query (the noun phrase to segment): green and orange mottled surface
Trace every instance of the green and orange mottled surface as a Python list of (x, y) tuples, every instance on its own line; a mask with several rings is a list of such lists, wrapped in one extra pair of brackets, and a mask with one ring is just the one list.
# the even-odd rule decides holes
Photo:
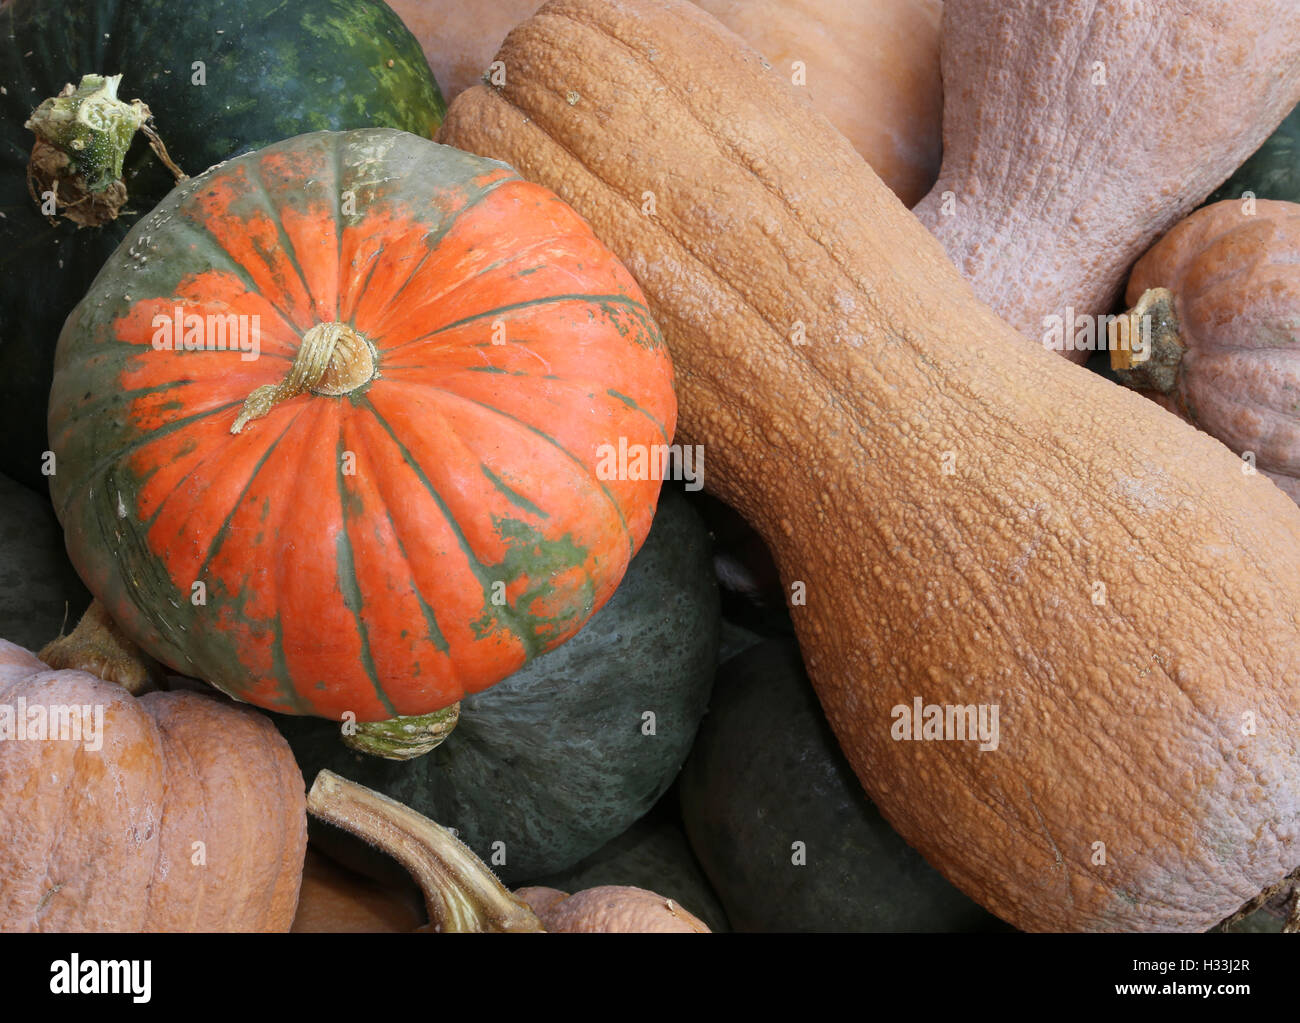
[[(59, 341), (49, 423), (58, 469), (50, 487), (75, 566), (123, 629), (152, 655), (243, 700), (284, 712), (373, 720), (432, 711), (487, 687), (572, 635), (610, 597), (651, 525), (659, 481), (598, 478), (599, 446), (669, 444), (677, 417), (670, 359), (634, 280), (573, 211), (545, 188), (522, 181), (506, 166), (389, 129), (304, 135), (232, 161), (178, 188), (131, 232), (70, 318)], [(344, 396), (301, 394), (231, 435), (231, 427), (250, 391), (286, 377), (304, 333), (320, 322), (345, 322), (370, 341), (376, 353), (376, 377)], [(260, 353), (158, 350), (155, 318), (187, 313), (260, 317)]]

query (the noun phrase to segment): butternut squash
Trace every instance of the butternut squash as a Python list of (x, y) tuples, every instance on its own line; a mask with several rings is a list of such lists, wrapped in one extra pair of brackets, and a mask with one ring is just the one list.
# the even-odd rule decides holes
[(1262, 143), (1300, 98), (1300, 5), (1288, 0), (1139, 0), (999, 0), (948, 0), (944, 7), (941, 60), (945, 94), (943, 164), (937, 184), (915, 210), (983, 300), (1030, 339), (1066, 345), (1061, 354), (1081, 363), (1090, 355), (1044, 319), (1057, 316), (1067, 323), (1112, 312), (1132, 263), (1160, 236), (1195, 207)]
[[(831, 126), (750, 50), (685, 0), (553, 0), (503, 43), (506, 85), (469, 89), (450, 108), (441, 140), (512, 164), (574, 205), (635, 274), (673, 352), (680, 405), (679, 438), (705, 446), (705, 484), (754, 524), (772, 549), (787, 591), (807, 667), (840, 745), (876, 805), (933, 866), (991, 911), (1023, 929), (1206, 929), (1300, 865), (1300, 510), (1262, 477), (1243, 475), (1235, 455), (1152, 404), (1024, 340), (974, 296), (937, 243)], [(958, 722), (944, 707), (997, 708), (1000, 732), (994, 749), (969, 741), (918, 741), (897, 727), (916, 702), (940, 708), (940, 726)]]

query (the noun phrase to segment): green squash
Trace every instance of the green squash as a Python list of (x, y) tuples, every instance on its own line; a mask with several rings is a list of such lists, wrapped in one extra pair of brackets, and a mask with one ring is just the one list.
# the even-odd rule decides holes
[(62, 530), (47, 499), (0, 475), (0, 638), (38, 652), (44, 645), (75, 625), (90, 602), (90, 596), (73, 569), (65, 551)]
[[(342, 744), (338, 723), (315, 718), (271, 715), (290, 744), (308, 783), (323, 768), (387, 795), (452, 829), (510, 886), (565, 869), (602, 846), (644, 815), (673, 781), (689, 751), (709, 697), (719, 639), (719, 606), (707, 530), (679, 491), (665, 485), (651, 532), (613, 597), (576, 636), (491, 688), (462, 700), (456, 730), (434, 751), (412, 761), (389, 761), (353, 752)], [(391, 880), (393, 865), (327, 824), (312, 830), (313, 841), (333, 858), (380, 880)]]
[(1206, 201), (1206, 205), (1226, 199), (1239, 200), (1246, 191), (1254, 193), (1255, 198), (1300, 202), (1300, 106), (1296, 106), (1276, 130), (1246, 162), (1218, 189)]
[[(120, 100), (144, 100), (172, 160), (191, 177), (220, 161), (316, 129), (393, 127), (431, 138), (446, 109), (419, 45), (388, 6), (375, 0), (294, 0), (289, 4), (238, 0), (17, 0), (0, 11), (0, 320), (0, 431), (6, 437), (0, 471), (30, 486), (46, 488), (46, 417), (55, 348), (63, 322), (132, 226), (170, 191), (176, 180), (137, 134), (121, 164), (127, 200), (115, 218), (96, 226), (77, 226), (62, 215), (47, 219), (29, 191), (28, 166), (36, 136), (24, 125), (40, 103), (87, 75), (121, 76)], [(96, 167), (114, 163), (101, 138), (87, 150), (103, 157)]]
[(953, 887), (897, 835), (868, 799), (840, 751), (804, 672), (796, 644), (774, 638), (747, 650), (720, 668), (708, 713), (679, 783), (682, 812), (690, 842), (737, 931), (976, 931), (1008, 928)]
[(675, 816), (676, 802), (671, 791), (664, 800), (672, 799), (672, 806), (664, 809), (662, 800), (656, 809), (618, 836), (567, 870), (531, 880), (530, 885), (556, 888), (571, 893), (606, 885), (639, 887), (672, 899), (705, 923), (715, 934), (730, 930), (724, 909), (700, 867)]

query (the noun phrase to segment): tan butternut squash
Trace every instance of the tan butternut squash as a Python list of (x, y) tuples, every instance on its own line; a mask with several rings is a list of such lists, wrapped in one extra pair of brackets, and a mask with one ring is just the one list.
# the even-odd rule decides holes
[[(771, 545), (784, 582), (804, 596), (792, 611), (810, 675), (839, 742), (874, 802), (929, 862), (993, 912), (1025, 929), (1202, 929), (1216, 923), (1300, 864), (1300, 510), (1260, 476), (1244, 476), (1233, 453), (1146, 401), (1028, 343), (977, 299), (934, 240), (833, 128), (748, 50), (691, 5), (677, 0), (555, 0), (510, 34), (498, 55), (509, 70), (504, 88), (471, 88), (451, 106), (441, 140), (509, 162), (574, 205), (638, 278), (674, 355), (680, 404), (679, 436), (705, 446), (705, 485), (744, 514)], [(916, 702), (941, 708), (971, 707), (1000, 715), (997, 742), (918, 740), (897, 726)]]
[[(1112, 312), (1132, 263), (1162, 234), (1200, 203), (1271, 133), (1300, 98), (1300, 5), (1290, 0), (1096, 0), (1085, 5), (1068, 0), (947, 0), (942, 27), (942, 63), (945, 94), (943, 164), (937, 184), (915, 210), (983, 300), (1030, 339), (1065, 345), (1062, 354), (1080, 363), (1090, 354), (1047, 317), (1060, 317), (1066, 324)], [(1095, 333), (1077, 332), (1082, 344), (1097, 343)]]

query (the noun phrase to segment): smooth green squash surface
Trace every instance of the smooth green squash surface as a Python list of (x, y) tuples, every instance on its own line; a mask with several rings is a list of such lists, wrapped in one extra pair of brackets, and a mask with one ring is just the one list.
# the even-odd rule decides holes
[[(274, 715), (307, 778), (324, 768), (383, 793), (450, 827), (511, 886), (565, 869), (602, 846), (646, 813), (671, 783), (687, 755), (708, 699), (718, 644), (718, 599), (707, 532), (681, 493), (666, 486), (650, 534), (611, 600), (575, 637), (487, 691), (465, 698), (456, 729), (444, 743), (418, 760), (396, 763), (354, 753), (342, 744), (336, 722)], [(339, 831), (317, 826), (312, 839), (336, 859), (373, 876), (391, 877), (391, 866)]]
[(707, 714), (678, 785), (689, 840), (738, 931), (987, 931), (1007, 927), (943, 879), (893, 829), (866, 797), (827, 725), (793, 641), (772, 638), (743, 652), (720, 667)]

